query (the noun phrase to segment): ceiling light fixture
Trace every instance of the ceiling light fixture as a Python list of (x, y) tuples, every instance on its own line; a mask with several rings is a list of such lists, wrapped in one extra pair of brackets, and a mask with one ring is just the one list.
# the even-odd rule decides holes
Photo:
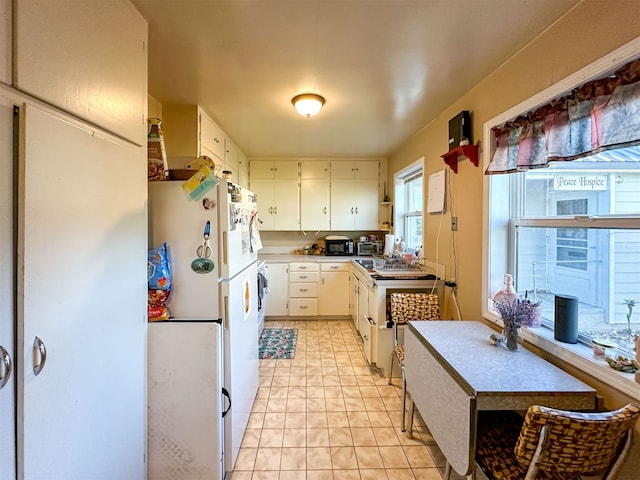
[(291, 101), (298, 112), (302, 115), (309, 117), (317, 114), (321, 109), (325, 102), (324, 97), (314, 93), (305, 93), (294, 96)]

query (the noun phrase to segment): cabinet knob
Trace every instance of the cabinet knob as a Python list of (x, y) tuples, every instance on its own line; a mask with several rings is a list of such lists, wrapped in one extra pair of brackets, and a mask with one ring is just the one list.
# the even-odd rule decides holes
[(309, 290), (305, 288), (302, 288), (298, 290), (301, 292), (306, 292)]
[(302, 279), (306, 279), (308, 277), (305, 275), (300, 275), (301, 280)]

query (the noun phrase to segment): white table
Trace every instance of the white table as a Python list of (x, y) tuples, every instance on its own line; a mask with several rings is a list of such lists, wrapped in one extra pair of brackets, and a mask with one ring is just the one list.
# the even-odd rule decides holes
[(475, 459), (477, 412), (481, 410), (526, 410), (530, 405), (539, 404), (556, 408), (576, 410), (593, 410), (596, 406), (596, 391), (557, 367), (522, 347), (516, 352), (490, 345), (489, 336), (495, 331), (478, 321), (415, 321), (405, 331), (405, 368), (407, 389), (449, 465), (460, 475), (471, 475), (475, 468)]

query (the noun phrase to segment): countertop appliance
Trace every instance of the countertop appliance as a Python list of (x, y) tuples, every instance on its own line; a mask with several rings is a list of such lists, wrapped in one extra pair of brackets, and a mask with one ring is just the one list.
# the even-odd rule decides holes
[(354, 255), (354, 244), (353, 240), (345, 236), (337, 235), (330, 235), (325, 237), (325, 245), (324, 254), (328, 256), (350, 256)]
[(357, 256), (364, 256), (381, 255), (383, 252), (383, 244), (380, 242), (375, 242), (366, 241), (357, 243)]
[[(150, 248), (167, 242), (172, 272), (172, 291), (169, 298), (168, 305), (174, 322), (202, 322), (222, 320), (222, 346), (211, 347), (209, 353), (213, 359), (221, 347), (224, 367), (221, 382), (229, 394), (232, 407), (223, 420), (219, 414), (216, 427), (224, 432), (224, 464), (221, 472), (233, 470), (258, 387), (258, 325), (257, 252), (261, 245), (257, 224), (257, 203), (254, 193), (223, 179), (199, 200), (189, 200), (182, 189), (182, 181), (153, 182), (149, 184)], [(164, 411), (176, 416), (171, 421), (177, 437), (197, 413), (193, 402), (213, 402), (218, 400), (197, 396), (189, 398), (188, 408), (178, 405), (166, 406)], [(184, 458), (189, 457), (189, 470), (195, 472), (199, 463), (203, 469), (222, 455), (200, 448), (175, 461), (187, 462)], [(192, 267), (194, 260), (207, 255), (214, 265), (211, 270), (196, 272)], [(210, 251), (202, 252), (198, 247), (203, 245), (203, 232), (207, 222), (211, 222)], [(200, 364), (202, 371), (194, 369), (190, 374), (196, 377), (203, 376), (212, 366), (204, 359)], [(150, 398), (150, 411), (154, 402), (164, 400)], [(150, 464), (153, 459), (150, 451)]]

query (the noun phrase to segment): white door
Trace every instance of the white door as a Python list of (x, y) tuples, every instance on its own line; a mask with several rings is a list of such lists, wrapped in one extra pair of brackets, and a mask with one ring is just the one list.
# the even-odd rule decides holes
[(0, 478), (8, 480), (15, 479), (15, 377), (15, 367), (14, 336), (15, 322), (14, 313), (15, 291), (14, 274), (15, 258), (14, 235), (16, 226), (13, 213), (14, 201), (13, 175), (14, 169), (13, 140), (13, 107), (10, 101), (0, 96)]
[(20, 349), (18, 366), (18, 476), (27, 480), (58, 479), (71, 480), (144, 479), (146, 443), (146, 334), (147, 257), (146, 158), (144, 150), (121, 142), (96, 130), (51, 114), (29, 104), (23, 109), (19, 183), (18, 280), (18, 344)]

